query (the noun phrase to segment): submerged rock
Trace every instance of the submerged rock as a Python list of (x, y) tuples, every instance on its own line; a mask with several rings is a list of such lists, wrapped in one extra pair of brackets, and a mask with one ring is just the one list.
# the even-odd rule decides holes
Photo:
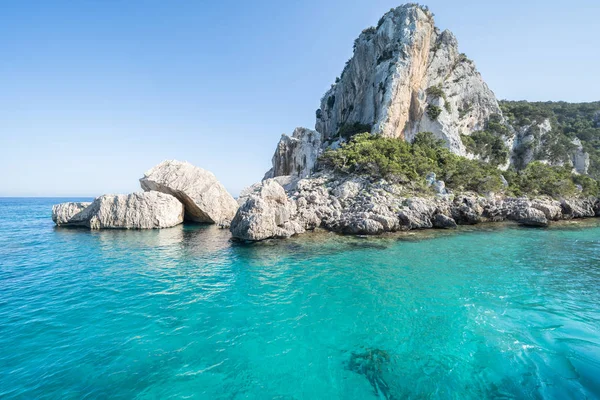
[(227, 224), (234, 216), (238, 207), (237, 203), (211, 172), (197, 167), (187, 162), (174, 161), (165, 161), (149, 170), (140, 181), (142, 189), (146, 191), (157, 191), (175, 196), (185, 207), (185, 218), (191, 221), (205, 223)]
[(66, 203), (55, 205), (53, 209), (53, 220), (60, 226), (84, 226), (93, 229), (152, 229), (172, 227), (183, 222), (184, 209), (182, 203), (173, 196), (158, 192), (143, 192), (126, 195), (104, 195), (97, 198), (91, 203)]
[(58, 226), (69, 225), (84, 225), (86, 221), (85, 219), (85, 215), (82, 215), (84, 210), (92, 204), (91, 202), (68, 202), (55, 205), (52, 208), (52, 219)]
[(375, 394), (379, 397), (383, 397), (385, 399), (389, 399), (393, 398), (390, 387), (384, 378), (384, 374), (390, 362), (390, 355), (386, 351), (379, 349), (370, 349), (362, 353), (352, 353), (348, 365), (348, 369), (352, 371), (365, 376), (371, 385)]

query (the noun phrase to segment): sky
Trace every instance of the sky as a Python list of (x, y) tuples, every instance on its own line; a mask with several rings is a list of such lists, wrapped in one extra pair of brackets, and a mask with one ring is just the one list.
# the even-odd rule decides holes
[[(232, 194), (259, 180), (270, 167), (271, 157), (282, 133), (290, 134), (298, 126), (313, 128), (320, 99), (351, 56), (354, 40), (364, 28), (376, 24), (381, 15), (402, 2), (383, 0), (312, 0), (298, 1), (262, 0), (245, 1), (163, 0), (0, 0), (0, 196), (96, 196), (107, 193), (127, 193), (140, 190), (138, 181), (144, 172), (165, 159), (185, 160), (213, 172)], [(600, 100), (599, 1), (511, 0), (492, 2), (477, 0), (432, 0), (427, 3), (440, 29), (449, 29), (458, 37), (460, 50), (474, 60), (485, 81), (500, 99), (579, 102)]]

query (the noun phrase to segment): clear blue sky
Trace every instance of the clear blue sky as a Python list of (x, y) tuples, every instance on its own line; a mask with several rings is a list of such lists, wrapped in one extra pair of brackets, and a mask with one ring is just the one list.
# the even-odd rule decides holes
[[(260, 179), (270, 165), (271, 156), (281, 133), (291, 133), (296, 126), (314, 127), (314, 115), (320, 99), (352, 53), (353, 42), (362, 29), (376, 24), (381, 15), (401, 2), (385, 0), (230, 1), (99, 0), (53, 1), (3, 0), (0, 6), (0, 196), (94, 196), (106, 193), (124, 193), (139, 190), (138, 180), (145, 170), (165, 159), (187, 160), (214, 173), (232, 193)], [(454, 31), (462, 51), (475, 61), (484, 78), (499, 98), (537, 100), (600, 101), (599, 1), (514, 0), (493, 2), (469, 0), (432, 0), (426, 3), (435, 14), (438, 27)]]

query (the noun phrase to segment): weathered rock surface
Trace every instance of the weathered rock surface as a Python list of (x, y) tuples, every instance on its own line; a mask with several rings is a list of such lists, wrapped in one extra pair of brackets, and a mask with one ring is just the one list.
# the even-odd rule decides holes
[(53, 206), (53, 219), (59, 226), (84, 226), (94, 229), (155, 229), (172, 227), (183, 222), (184, 211), (183, 204), (173, 196), (155, 191), (122, 195), (104, 195), (97, 198), (91, 203), (65, 203)]
[(68, 225), (85, 224), (85, 215), (81, 213), (88, 207), (93, 203), (89, 202), (68, 202), (55, 205), (52, 208), (52, 220), (59, 226)]
[(155, 229), (175, 226), (183, 222), (184, 212), (183, 204), (173, 196), (155, 191), (143, 192), (126, 195), (103, 195), (98, 198), (83, 212), (89, 216), (87, 225), (92, 229)]
[(174, 196), (185, 205), (185, 219), (195, 222), (225, 224), (233, 218), (238, 208), (238, 204), (211, 172), (197, 167), (189, 163), (175, 160), (171, 161), (165, 161), (146, 172), (140, 183), (143, 190), (148, 191), (157, 191)]
[(258, 241), (270, 238), (286, 238), (305, 231), (296, 220), (297, 211), (295, 202), (289, 200), (283, 187), (273, 179), (264, 181), (254, 192), (248, 195), (246, 201), (241, 205), (231, 223), (230, 230), (235, 238), (251, 241)]
[(296, 128), (292, 136), (282, 135), (272, 160), (273, 168), (265, 175), (265, 179), (282, 176), (290, 176), (302, 178), (309, 176), (314, 170), (322, 145), (322, 137), (320, 133), (316, 131), (304, 128)]
[(231, 224), (231, 232), (235, 238), (252, 241), (273, 238), (282, 238), (319, 228), (346, 234), (363, 234), (370, 235), (407, 230), (436, 228), (441, 229), (455, 228), (459, 225), (472, 225), (484, 222), (514, 221), (522, 225), (540, 227), (548, 226), (550, 222), (564, 219), (592, 217), (600, 214), (600, 203), (595, 199), (566, 199), (561, 202), (545, 197), (535, 199), (502, 197), (483, 197), (476, 194), (440, 195), (430, 198), (404, 197), (401, 186), (381, 180), (373, 181), (357, 176), (341, 177), (324, 173), (320, 173), (310, 178), (289, 181), (287, 192), (275, 179), (267, 180), (253, 187)]
[(473, 62), (458, 51), (458, 42), (450, 31), (441, 32), (435, 27), (433, 16), (428, 10), (416, 5), (405, 5), (392, 10), (382, 17), (377, 27), (365, 29), (355, 42), (354, 54), (345, 67), (340, 78), (324, 96), (317, 117), (316, 130), (322, 133), (325, 140), (333, 141), (341, 128), (356, 123), (372, 127), (372, 131), (388, 137), (403, 138), (411, 142), (417, 132), (429, 131), (445, 141), (453, 152), (464, 155), (465, 149), (460, 138), (461, 132), (467, 134), (484, 128), (486, 122), (492, 114), (502, 115), (497, 100), (477, 71)]

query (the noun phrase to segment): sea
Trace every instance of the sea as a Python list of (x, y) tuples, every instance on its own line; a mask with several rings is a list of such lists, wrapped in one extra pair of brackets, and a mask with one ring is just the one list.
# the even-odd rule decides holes
[(545, 229), (522, 228), (512, 224), (487, 224), (450, 231), (413, 232), (376, 237), (351, 237), (318, 232), (286, 240), (246, 244), (233, 242), (228, 231), (209, 226), (187, 224), (165, 230), (131, 231), (56, 228), (51, 219), (52, 204), (76, 199), (36, 198), (1, 198), (0, 203), (0, 399), (528, 399), (600, 399), (600, 221), (564, 222)]

